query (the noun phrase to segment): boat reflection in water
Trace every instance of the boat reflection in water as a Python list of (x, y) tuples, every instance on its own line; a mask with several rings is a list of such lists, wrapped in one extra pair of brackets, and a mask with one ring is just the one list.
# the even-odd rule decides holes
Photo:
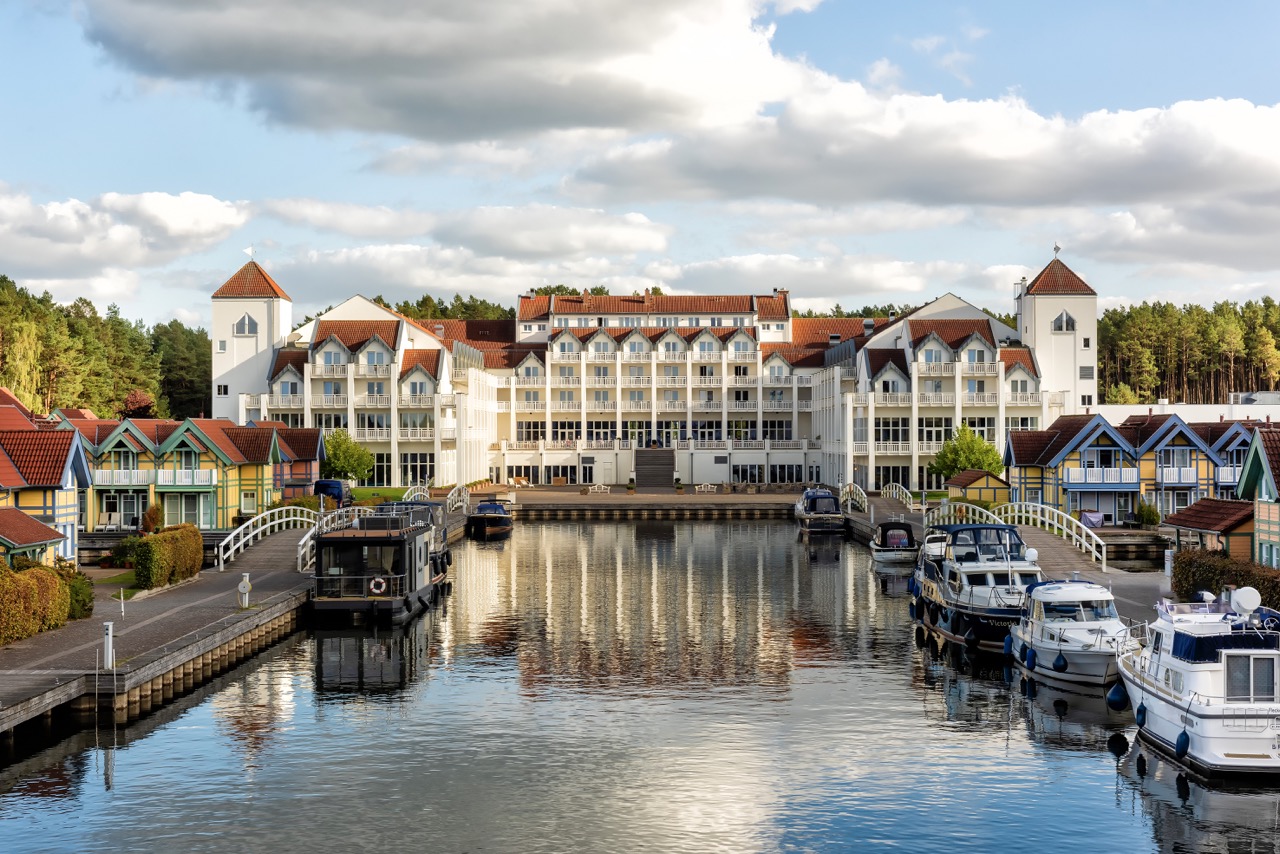
[(362, 627), (313, 629), (311, 634), (315, 645), (314, 671), (317, 701), (322, 702), (349, 694), (387, 694), (399, 692), (429, 675), (430, 645), (436, 612), (430, 611), (421, 617), (391, 628)]

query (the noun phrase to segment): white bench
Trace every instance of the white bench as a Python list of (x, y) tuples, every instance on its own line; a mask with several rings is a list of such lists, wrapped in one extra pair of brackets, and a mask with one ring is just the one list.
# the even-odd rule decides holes
[(703, 483), (695, 486), (695, 493), (714, 493), (716, 490), (716, 486), (709, 483)]
[(611, 487), (606, 484), (594, 484), (588, 487), (588, 493), (611, 493)]

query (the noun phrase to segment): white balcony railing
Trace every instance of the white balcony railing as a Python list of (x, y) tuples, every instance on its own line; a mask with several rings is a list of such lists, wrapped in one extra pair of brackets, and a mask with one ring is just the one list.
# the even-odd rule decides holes
[(327, 377), (345, 377), (347, 374), (347, 364), (318, 364), (313, 366), (312, 376)]
[(259, 394), (249, 394), (247, 393), (242, 395), (246, 409), (256, 409), (261, 407), (264, 399), (268, 396)]
[(551, 351), (551, 361), (558, 362), (575, 362), (579, 361), (581, 353), (574, 351), (567, 352)]
[(647, 375), (640, 376), (631, 376), (623, 377), (623, 385), (630, 387), (649, 387), (652, 383), (652, 377)]
[(454, 393), (438, 394), (438, 405), (443, 408), (452, 407), (455, 403)]
[(357, 396), (356, 405), (362, 407), (383, 408), (390, 407), (391, 403), (391, 395), (385, 394), (366, 394)]
[(638, 362), (646, 362), (651, 361), (651, 352), (627, 352), (623, 354), (623, 361)]
[(809, 400), (801, 400), (797, 401), (797, 411), (811, 411), (812, 409), (813, 401)]
[(755, 401), (736, 401), (729, 401), (731, 410), (740, 411), (750, 410), (753, 411), (757, 409), (757, 405)]
[(875, 393), (875, 401), (877, 406), (887, 405), (888, 406), (910, 406), (912, 395), (909, 393), (897, 393), (890, 392), (886, 393)]
[(521, 375), (515, 377), (515, 385), (519, 387), (542, 387), (547, 379), (541, 375)]
[(769, 373), (764, 376), (763, 380), (765, 385), (774, 386), (787, 386), (791, 385), (791, 375)]
[(1041, 405), (1042, 400), (1042, 396), (1040, 392), (1009, 392), (1006, 396), (1006, 405), (1033, 405), (1037, 406)]
[(597, 398), (593, 397), (586, 400), (587, 409), (593, 411), (601, 411), (612, 410), (616, 407), (614, 400), (607, 397), (603, 398)]
[(551, 409), (557, 411), (575, 410), (580, 409), (580, 401), (574, 398), (565, 398), (553, 400), (551, 404)]
[(434, 439), (435, 432), (433, 428), (419, 427), (401, 427), (399, 430), (399, 438), (403, 440), (420, 441), (430, 441)]
[(917, 443), (917, 452), (923, 454), (936, 454), (940, 452), (943, 442), (934, 440), (922, 440)]
[(765, 411), (786, 411), (792, 409), (792, 402), (785, 400), (766, 400), (762, 403)]
[(997, 375), (999, 372), (999, 363), (995, 362), (962, 362), (962, 372), (967, 375)]
[(727, 450), (729, 444), (724, 440), (696, 440), (691, 443), (694, 450)]
[(692, 360), (696, 362), (721, 362), (721, 353), (718, 351), (700, 351), (693, 351)]
[(722, 383), (722, 378), (715, 376), (698, 376), (693, 378), (693, 385), (701, 387), (719, 387)]
[(798, 386), (812, 386), (812, 377), (805, 375), (803, 376), (797, 376), (795, 379)]
[(952, 393), (922, 393), (917, 396), (918, 402), (920, 406), (954, 406), (955, 402), (955, 395)]
[(156, 472), (152, 470), (94, 470), (93, 477), (94, 486), (137, 486), (148, 485), (154, 482)]
[(757, 359), (758, 351), (752, 350), (742, 351), (737, 350), (729, 352), (729, 357), (731, 361), (754, 361)]
[(411, 408), (432, 408), (435, 396), (429, 394), (400, 395), (400, 406)]
[(962, 403), (966, 406), (997, 406), (999, 402), (999, 393), (964, 393), (962, 396)]
[(593, 352), (588, 353), (588, 360), (596, 362), (612, 362), (616, 360), (616, 354), (614, 351), (602, 352)]
[(731, 384), (737, 386), (757, 386), (759, 383), (757, 376), (734, 376), (729, 379)]
[(798, 440), (770, 440), (770, 446), (772, 450), (801, 450), (804, 444)]
[(348, 404), (348, 397), (344, 394), (333, 394), (331, 395), (319, 395), (313, 396), (313, 407), (328, 408), (346, 408)]
[(546, 407), (545, 403), (540, 400), (521, 400), (516, 402), (516, 412), (530, 412), (545, 411)]
[(357, 363), (355, 372), (357, 376), (368, 377), (390, 377), (392, 365), (387, 364), (377, 364)]
[(916, 373), (918, 376), (935, 375), (953, 376), (955, 372), (955, 362), (916, 362)]
[(618, 377), (610, 375), (589, 375), (587, 378), (587, 385), (597, 387), (604, 386), (611, 387), (615, 385)]
[(1065, 483), (1070, 484), (1138, 484), (1138, 469), (1129, 467), (1101, 467), (1081, 468), (1077, 467), (1064, 469)]
[(663, 387), (684, 387), (686, 384), (686, 376), (663, 376), (659, 378), (659, 385)]
[(507, 443), (507, 449), (517, 451), (535, 451), (540, 450), (540, 442), (536, 440), (518, 440), (516, 441), (511, 441)]
[(687, 408), (685, 402), (680, 400), (664, 400), (660, 402), (660, 409), (663, 411), (683, 411)]
[(268, 408), (273, 409), (302, 408), (304, 404), (304, 400), (302, 395), (272, 395), (267, 396), (268, 404)]
[(161, 486), (188, 486), (205, 487), (217, 485), (218, 480), (218, 472), (214, 470), (161, 470), (156, 473), (156, 485)]
[(359, 441), (389, 441), (391, 437), (391, 428), (355, 428), (355, 438)]
[(581, 383), (581, 378), (575, 375), (557, 376), (552, 378), (552, 385), (562, 387), (578, 387)]
[(648, 401), (640, 400), (628, 400), (622, 402), (622, 409), (625, 411), (646, 411), (650, 409), (650, 404)]
[(442, 441), (456, 441), (457, 437), (457, 427), (446, 427), (439, 430), (439, 436)]
[(856, 407), (864, 407), (868, 405), (868, 401), (870, 396), (866, 393), (855, 393), (851, 395), (852, 401), (852, 405)]
[(1231, 484), (1238, 483), (1242, 469), (1240, 466), (1221, 466), (1217, 468), (1216, 477), (1217, 483), (1222, 484)]
[(1195, 485), (1198, 480), (1196, 467), (1160, 467), (1157, 471), (1158, 481), (1162, 484)]
[(512, 410), (510, 401), (496, 401), (496, 411), (499, 413), (510, 413)]
[(696, 411), (719, 411), (721, 408), (721, 404), (717, 401), (695, 401), (692, 408)]
[(911, 451), (910, 443), (906, 442), (875, 442), (875, 449), (877, 454), (894, 455), (910, 455)]
[(677, 350), (664, 350), (657, 351), (659, 361), (670, 362), (681, 362), (685, 361), (685, 351)]

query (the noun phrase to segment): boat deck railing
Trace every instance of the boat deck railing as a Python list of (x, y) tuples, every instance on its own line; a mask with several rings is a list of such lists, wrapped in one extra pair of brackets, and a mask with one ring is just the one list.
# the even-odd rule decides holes
[[(316, 597), (329, 599), (348, 598), (376, 598), (399, 597), (406, 595), (407, 587), (407, 575), (378, 575), (361, 573), (357, 574), (322, 575), (316, 578)], [(380, 588), (375, 591), (374, 586)]]

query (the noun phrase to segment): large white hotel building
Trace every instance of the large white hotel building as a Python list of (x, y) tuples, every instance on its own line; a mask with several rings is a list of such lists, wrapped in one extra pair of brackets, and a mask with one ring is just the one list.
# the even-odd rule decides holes
[(1035, 278), (1018, 285), (1015, 329), (949, 293), (899, 318), (793, 318), (787, 290), (758, 295), (519, 296), (516, 319), (500, 321), (412, 320), (358, 295), (295, 328), (290, 298), (262, 267), (251, 260), (212, 295), (213, 414), (240, 422), (274, 420), (292, 425), (346, 430), (376, 456), (372, 485), (450, 484), (480, 481), (570, 484), (660, 481), (859, 484), (869, 489), (894, 481), (915, 488), (937, 485), (925, 469), (948, 435), (965, 423), (1002, 451), (1009, 431), (1044, 428), (1057, 417), (1096, 406), (1097, 293), (1056, 257)]

